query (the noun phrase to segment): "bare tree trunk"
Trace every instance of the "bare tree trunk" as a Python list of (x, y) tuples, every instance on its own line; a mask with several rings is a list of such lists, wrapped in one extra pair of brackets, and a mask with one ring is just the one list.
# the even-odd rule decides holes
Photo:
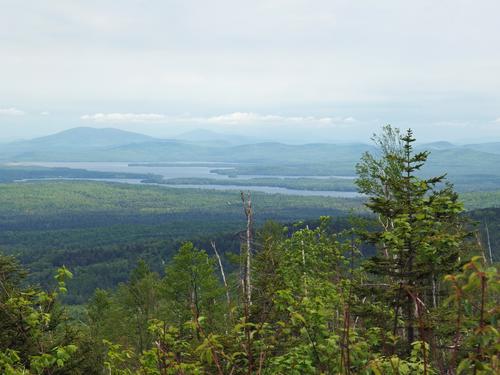
[(225, 274), (221, 258), (216, 247), (215, 241), (211, 241), (211, 245), (215, 253), (220, 269), (223, 282), (226, 292), (226, 298), (228, 306), (230, 317), (232, 319), (231, 307), (231, 303), (230, 294)]
[(433, 271), (432, 278), (432, 291), (433, 307), (436, 308), (437, 308), (437, 289), (436, 278)]
[(251, 261), (253, 237), (253, 215), (251, 197), (249, 192), (246, 197), (244, 193), (245, 192), (241, 192), (241, 198), (243, 203), (245, 214), (247, 219), (246, 240), (246, 255), (245, 278), (245, 294), (247, 303), (249, 306), (252, 304), (251, 295), (251, 291), (252, 287), (251, 282)]
[(481, 236), (479, 232), (480, 231), (475, 231), (475, 235), (477, 244), (481, 251), (483, 260), (486, 265), (488, 262), (486, 255), (485, 250), (481, 241)]
[(245, 301), (244, 305), (245, 323), (245, 333), (246, 343), (245, 347), (248, 361), (248, 370), (247, 374), (250, 375), (254, 372), (254, 359), (252, 337), (249, 326), (248, 325), (250, 317), (250, 307), (252, 303), (251, 294), (251, 290), (252, 286), (251, 281), (251, 265), (253, 226), (253, 216), (251, 198), (250, 193), (245, 194), (242, 190), (241, 197), (245, 214), (247, 219), (246, 238), (246, 249), (245, 258), (244, 277), (242, 281)]
[(490, 239), (489, 229), (487, 223), (485, 223), (485, 226), (487, 238), (487, 243), (489, 252), (490, 264), (493, 264), (493, 260), (491, 244)]

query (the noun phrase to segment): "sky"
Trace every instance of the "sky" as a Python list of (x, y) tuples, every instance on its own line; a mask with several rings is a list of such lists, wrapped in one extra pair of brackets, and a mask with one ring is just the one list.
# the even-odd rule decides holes
[(402, 128), (413, 128), (419, 140), (429, 141), (444, 140), (459, 142), (500, 141), (500, 0), (426, 0), (412, 1), (390, 0), (178, 0), (56, 0), (0, 0), (0, 141), (31, 138), (81, 126), (119, 128), (161, 137), (170, 137), (196, 128), (294, 142), (367, 140), (386, 123)]

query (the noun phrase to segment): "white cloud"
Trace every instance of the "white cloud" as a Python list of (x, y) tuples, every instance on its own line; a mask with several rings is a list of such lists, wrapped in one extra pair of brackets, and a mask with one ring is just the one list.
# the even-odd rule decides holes
[(87, 121), (91, 121), (99, 123), (141, 123), (160, 122), (164, 122), (167, 118), (165, 115), (153, 113), (97, 113), (92, 115), (88, 115), (88, 114), (81, 116), (81, 119)]
[(47, 111), (44, 111), (40, 113), (40, 115), (45, 116), (47, 116), (51, 114)]
[(352, 117), (327, 117), (305, 116), (286, 116), (270, 114), (262, 114), (251, 112), (234, 112), (213, 116), (193, 116), (189, 115), (175, 116), (168, 116), (163, 114), (151, 113), (98, 113), (91, 115), (86, 114), (80, 117), (82, 120), (100, 123), (185, 123), (218, 125), (271, 125), (312, 125), (323, 126), (347, 124), (357, 121)]
[(498, 123), (500, 124), (500, 117), (498, 118), (493, 122)]
[(290, 124), (317, 125), (333, 125), (354, 122), (354, 118), (350, 117), (345, 118), (339, 117), (327, 117), (305, 116), (287, 116), (267, 114), (261, 114), (250, 112), (236, 112), (232, 113), (200, 119), (205, 122), (213, 124), (228, 125), (236, 125), (267, 124), (271, 125)]
[(232, 112), (234, 113), (225, 114), (204, 118), (200, 118), (197, 120), (214, 124), (228, 124), (235, 125), (244, 123), (267, 122), (280, 121), (284, 119), (280, 116), (274, 115), (263, 115), (255, 113), (249, 112)]
[(25, 114), (26, 113), (20, 110), (12, 107), (10, 108), (0, 108), (0, 115), (11, 116), (21, 116)]

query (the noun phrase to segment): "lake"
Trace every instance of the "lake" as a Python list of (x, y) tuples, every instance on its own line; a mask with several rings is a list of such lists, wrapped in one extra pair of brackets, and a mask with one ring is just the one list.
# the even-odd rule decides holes
[[(90, 171), (124, 173), (151, 174), (159, 175), (166, 179), (177, 178), (207, 178), (221, 180), (243, 180), (255, 178), (315, 178), (319, 179), (332, 178), (354, 179), (350, 176), (293, 176), (271, 175), (248, 175), (235, 177), (231, 177), (211, 172), (215, 167), (207, 163), (207, 166), (192, 166), (187, 163), (171, 163), (179, 166), (135, 165), (131, 166), (125, 162), (24, 162), (22, 163), (10, 163), (10, 165), (31, 166), (36, 166), (52, 168), (63, 168), (84, 169)], [(322, 196), (346, 198), (354, 198), (362, 196), (358, 192), (335, 191), (300, 190), (269, 186), (223, 185), (209, 184), (205, 185), (185, 184), (178, 185), (162, 184), (144, 183), (139, 179), (102, 179), (96, 178), (82, 179), (84, 178), (72, 179), (67, 178), (63, 180), (87, 180), (160, 186), (176, 188), (190, 188), (214, 190), (246, 190), (262, 192), (272, 194), (280, 194), (304, 196)], [(220, 164), (222, 163), (217, 163), (217, 169), (221, 169)], [(229, 163), (227, 168), (231, 168)]]

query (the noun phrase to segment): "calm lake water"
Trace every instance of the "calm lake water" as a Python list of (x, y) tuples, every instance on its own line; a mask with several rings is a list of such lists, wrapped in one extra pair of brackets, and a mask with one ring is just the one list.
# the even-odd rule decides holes
[(183, 185), (162, 185), (177, 188), (196, 188), (218, 190), (247, 190), (261, 192), (271, 194), (278, 194), (302, 196), (322, 196), (342, 198), (357, 198), (362, 195), (357, 192), (332, 191), (297, 190), (279, 187), (263, 186), (251, 186), (229, 185), (196, 185), (187, 184)]
[[(337, 178), (354, 179), (350, 176), (307, 176), (253, 175), (239, 176), (236, 178), (210, 172), (213, 169), (221, 169), (219, 162), (217, 168), (207, 163), (207, 166), (191, 166), (185, 163), (181, 163), (177, 166), (129, 166), (129, 163), (123, 162), (25, 162), (23, 163), (11, 163), (11, 165), (36, 166), (55, 168), (66, 168), (83, 169), (91, 171), (106, 172), (152, 174), (159, 175), (166, 179), (173, 178), (208, 178), (220, 180), (242, 180), (261, 177), (276, 178), (316, 178), (320, 179), (331, 178)], [(142, 183), (140, 179), (102, 179), (94, 178), (84, 179), (80, 178), (76, 179), (69, 179), (67, 178), (63, 180), (87, 180), (113, 182), (134, 184), (153, 185), (176, 188), (190, 188), (214, 190), (246, 190), (262, 192), (272, 194), (280, 194), (304, 196), (322, 196), (348, 198), (361, 197), (358, 192), (331, 191), (300, 190), (269, 186), (222, 185), (204, 185), (186, 184), (180, 185), (154, 184)]]
[(186, 166), (179, 162), (179, 166), (170, 166), (166, 167), (156, 166), (129, 166), (129, 163), (123, 162), (24, 162), (22, 163), (11, 163), (11, 165), (33, 166), (37, 166), (55, 168), (64, 168), (83, 169), (92, 171), (126, 173), (149, 174), (156, 174), (168, 178), (204, 178), (227, 179), (230, 177), (223, 175), (209, 172), (216, 167), (210, 166), (202, 167)]

